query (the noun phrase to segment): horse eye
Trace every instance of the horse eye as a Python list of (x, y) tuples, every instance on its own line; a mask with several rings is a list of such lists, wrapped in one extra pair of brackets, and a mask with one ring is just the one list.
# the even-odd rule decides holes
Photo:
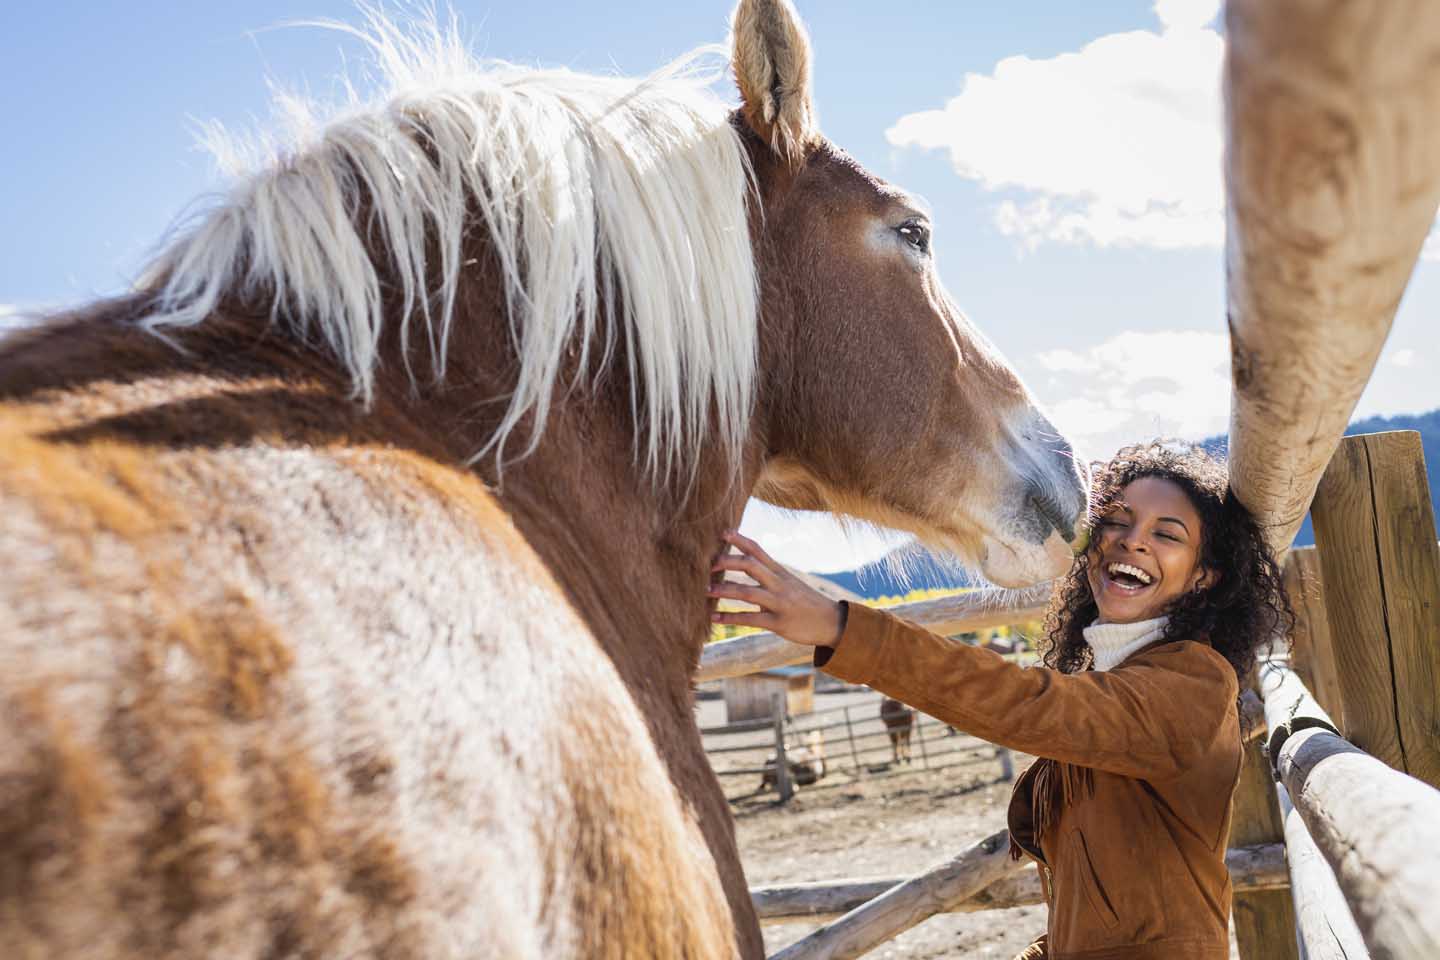
[(930, 252), (930, 228), (920, 220), (909, 220), (899, 226), (896, 231), (913, 247), (922, 254)]

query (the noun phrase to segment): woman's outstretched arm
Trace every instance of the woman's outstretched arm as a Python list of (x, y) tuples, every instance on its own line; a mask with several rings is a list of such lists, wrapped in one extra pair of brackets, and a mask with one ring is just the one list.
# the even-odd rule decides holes
[(841, 605), (827, 599), (787, 571), (749, 539), (731, 533), (725, 540), (744, 553), (720, 558), (715, 569), (745, 571), (758, 585), (714, 584), (711, 596), (745, 601), (761, 608), (757, 611), (716, 613), (715, 621), (765, 628), (793, 641), (817, 647), (815, 665), (842, 679), (870, 686), (980, 738), (1018, 750), (1133, 777), (1160, 780), (1178, 776), (1232, 734), (1236, 679), (1224, 658), (1205, 644), (1168, 644), (1134, 658), (1134, 662), (1114, 671), (1065, 674), (1042, 668), (1021, 668), (990, 651), (937, 635), (918, 626), (857, 604), (842, 621)]

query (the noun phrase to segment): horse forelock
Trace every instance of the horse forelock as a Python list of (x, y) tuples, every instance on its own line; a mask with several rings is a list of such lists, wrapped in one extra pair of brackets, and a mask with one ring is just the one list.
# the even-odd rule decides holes
[(467, 276), (467, 231), (484, 237), (500, 270), (519, 371), (502, 424), (475, 458), (504, 452), (506, 440), (523, 419), (529, 423), (527, 452), (539, 441), (569, 350), (578, 346), (581, 371), (601, 370), (621, 346), (628, 368), (638, 459), (655, 472), (694, 462), (714, 423), (735, 460), (753, 403), (757, 341), (757, 287), (746, 211), (753, 176), (726, 107), (709, 89), (711, 79), (693, 68), (694, 54), (641, 81), (479, 62), (466, 48), (454, 23), (414, 22), (400, 26), (371, 10), (364, 28), (337, 27), (360, 38), (374, 52), (381, 91), (367, 103), (348, 85), (348, 102), (326, 112), (303, 98), (278, 94), (276, 108), (290, 129), (289, 147), (239, 137), (213, 124), (203, 141), (239, 182), (227, 197), (162, 250), (141, 277), (157, 306), (143, 323), (153, 331), (202, 323), (229, 299), (268, 304), (273, 322), (305, 340), (322, 342), (349, 373), (356, 396), (371, 401), (384, 325), (399, 323), (404, 345), (418, 334), (438, 380), (467, 361), (449, 351), (459, 289)]

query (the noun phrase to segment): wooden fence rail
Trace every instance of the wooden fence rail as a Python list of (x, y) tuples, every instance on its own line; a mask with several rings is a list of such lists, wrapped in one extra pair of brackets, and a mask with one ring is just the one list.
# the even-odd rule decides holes
[(1008, 874), (1019, 873), (1023, 864), (1010, 859), (1008, 833), (1003, 830), (982, 840), (952, 859), (925, 873), (905, 881), (786, 948), (772, 955), (771, 960), (845, 960), (859, 956), (937, 913), (947, 912)]
[[(1048, 605), (1052, 586), (1049, 582), (1018, 590), (978, 590), (953, 596), (904, 604), (890, 608), (889, 612), (946, 635), (1007, 625), (1042, 618)], [(695, 682), (745, 675), (777, 667), (810, 662), (814, 648), (789, 642), (771, 633), (759, 633), (707, 644), (702, 655)]]
[[(762, 923), (772, 923), (802, 919), (821, 921), (838, 917), (908, 881), (909, 877), (857, 879), (810, 883), (768, 885), (751, 889), (751, 897)], [(1283, 889), (1287, 882), (1285, 846), (1281, 844), (1263, 844), (1252, 847), (1231, 848), (1226, 857), (1234, 889), (1239, 890)], [(1022, 866), (1018, 871), (995, 881), (968, 899), (950, 905), (945, 913), (973, 912), (1039, 904), (1044, 901), (1037, 871)]]
[(1232, 488), (1265, 528), (1277, 553), (1287, 549), (1371, 373), (1440, 202), (1440, 99), (1440, 4), (1383, 0), (1319, 3), (1308, 0), (1229, 0), (1224, 11), (1227, 40), (1225, 68), (1227, 221), (1227, 317), (1230, 325), (1233, 387), (1229, 443)]
[(1272, 665), (1261, 678), (1272, 747), (1271, 758), (1281, 782), (1342, 891), (1366, 944), (1376, 958), (1440, 957), (1440, 911), (1434, 908), (1440, 896), (1440, 875), (1436, 869), (1440, 846), (1440, 791), (1364, 753), (1328, 728), (1331, 722), (1292, 671)]
[(1299, 941), (1304, 947), (1306, 960), (1367, 960), (1369, 954), (1332, 871), (1325, 862), (1303, 822), (1282, 786), (1279, 797), (1284, 823), (1285, 851), (1290, 879), (1290, 891)]

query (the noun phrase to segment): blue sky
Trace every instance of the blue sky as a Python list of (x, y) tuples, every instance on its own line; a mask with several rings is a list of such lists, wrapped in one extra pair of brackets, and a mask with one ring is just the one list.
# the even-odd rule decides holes
[[(1197, 436), (1223, 431), (1227, 412), (1219, 174), (1218, 63), (1224, 40), (1213, 28), (1215, 0), (920, 2), (889, 4), (843, 0), (798, 0), (813, 43), (815, 96), (823, 130), (875, 172), (926, 197), (935, 211), (937, 261), (952, 296), (1008, 357), (1083, 452), (1105, 456), (1120, 442), (1159, 434)], [(327, 98), (340, 71), (364, 57), (354, 43), (331, 31), (277, 26), (313, 18), (356, 19), (352, 3), (327, 0), (99, 4), (60, 1), (9, 10), (0, 40), (0, 108), (10, 128), (0, 162), (0, 321), (18, 307), (67, 303), (121, 290), (186, 206), (225, 186), (209, 158), (193, 146), (197, 121), (215, 120), (238, 130), (266, 126), (270, 93), (267, 81)], [(729, 2), (632, 0), (615, 4), (533, 1), (523, 4), (455, 3), (477, 47), (486, 56), (599, 72), (644, 73), (700, 44), (725, 40)], [(1416, 412), (1440, 407), (1440, 344), (1432, 333), (1440, 303), (1440, 261), (1421, 261), (1359, 415)], [(751, 510), (744, 524), (786, 560), (814, 569), (848, 567), (882, 552), (895, 539), (863, 531), (845, 537), (832, 523)]]

